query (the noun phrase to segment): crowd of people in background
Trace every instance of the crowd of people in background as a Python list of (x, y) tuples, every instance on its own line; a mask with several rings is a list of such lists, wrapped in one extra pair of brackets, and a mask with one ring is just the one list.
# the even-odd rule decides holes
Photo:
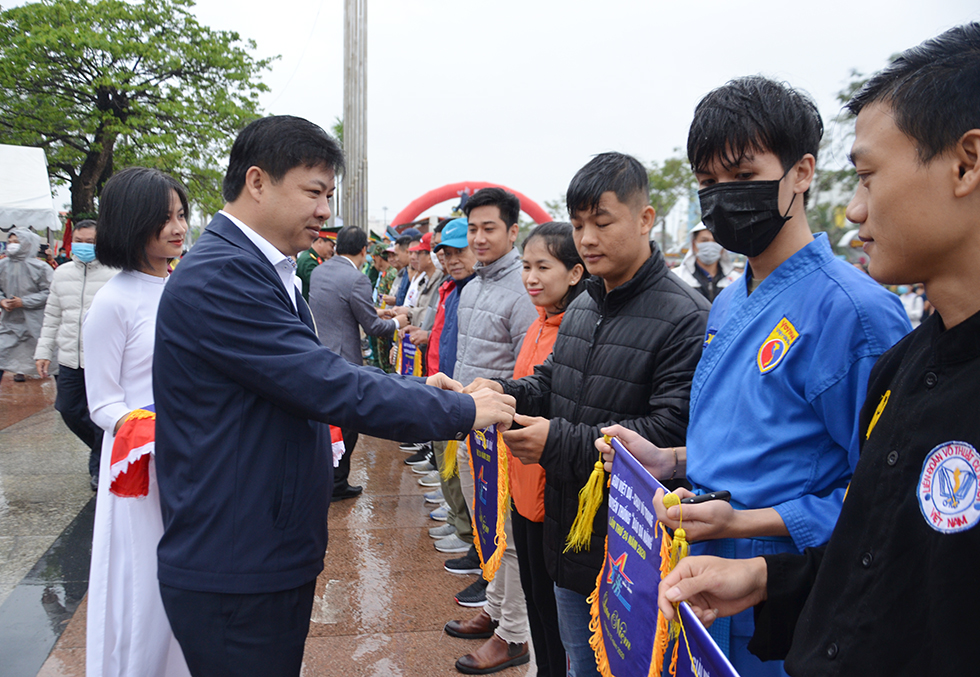
[[(533, 651), (538, 676), (597, 674), (589, 598), (605, 560), (606, 496), (583, 543), (568, 547), (582, 489), (603, 459), (608, 472), (614, 453), (602, 436), (616, 436), (650, 473), (683, 499), (726, 489), (732, 499), (684, 506), (683, 523), (694, 554), (661, 588), (661, 610), (687, 597), (741, 675), (820, 674), (826, 661), (894, 663), (887, 648), (903, 641), (904, 664), (961, 666), (933, 609), (959, 619), (938, 567), (923, 554), (904, 575), (925, 582), (944, 599), (912, 604), (850, 572), (840, 587), (878, 603), (876, 615), (905, 604), (918, 610), (903, 633), (827, 621), (820, 612), (848, 615), (832, 588), (843, 567), (877, 568), (896, 583), (905, 554), (889, 526), (877, 522), (881, 542), (861, 553), (862, 521), (890, 500), (905, 529), (961, 566), (977, 554), (975, 529), (951, 540), (980, 521), (980, 499), (947, 524), (911, 488), (947, 433), (960, 445), (935, 461), (965, 453), (967, 475), (980, 465), (975, 416), (930, 433), (941, 412), (915, 426), (924, 448), (903, 446), (895, 410), (920, 413), (935, 405), (911, 404), (919, 386), (901, 375), (921, 366), (925, 390), (955, 382), (948, 401), (970, 389), (956, 375), (978, 359), (969, 270), (957, 256), (976, 241), (980, 140), (975, 101), (980, 84), (980, 26), (972, 23), (902, 55), (848, 104), (859, 119), (853, 157), (861, 181), (847, 215), (861, 226), (871, 268), (851, 265), (835, 255), (825, 234), (812, 234), (805, 211), (824, 129), (815, 104), (807, 94), (761, 75), (733, 80), (706, 95), (695, 109), (686, 151), (698, 184), (703, 221), (691, 229), (686, 253), (673, 269), (654, 241), (647, 171), (637, 159), (615, 151), (598, 154), (575, 173), (565, 193), (569, 220), (539, 224), (519, 243), (521, 201), (503, 188), (484, 188), (461, 202), (458, 214), (374, 242), (357, 224), (328, 231), (328, 201), (344, 159), (336, 142), (308, 121), (281, 115), (253, 122), (236, 139), (223, 188), (227, 204), (183, 260), (188, 196), (178, 181), (156, 169), (128, 168), (111, 177), (101, 195), (99, 219), (75, 224), (70, 259), (59, 263), (29, 228), (10, 233), (0, 265), (0, 376), (58, 378), (57, 411), (91, 452), (88, 473), (97, 501), (88, 609), (87, 662), (92, 675), (299, 674), (316, 577), (322, 568), (328, 501), (356, 500), (364, 488), (348, 482), (359, 433), (397, 437), (433, 525), (428, 531), (448, 573), (476, 577), (454, 596), (476, 615), (446, 620), (445, 633), (481, 642), (455, 662), (458, 672), (483, 675), (528, 662)], [(507, 546), (493, 580), (485, 581), (474, 537), (474, 481), (463, 436), (492, 423), (504, 428), (511, 502), (504, 527)], [(906, 236), (917, 227), (873, 198), (930, 204), (952, 236), (920, 230), (922, 251)], [(115, 442), (123, 425), (140, 418), (156, 418), (156, 451), (119, 457)], [(945, 132), (929, 132), (930, 99), (916, 84), (925, 77), (950, 92)], [(909, 466), (902, 491), (871, 500), (877, 472)], [(414, 378), (392, 374), (408, 341), (420, 356)], [(660, 522), (677, 529), (680, 514), (654, 501)], [(228, 594), (250, 601), (230, 625)], [(801, 610), (811, 584), (820, 596)], [(948, 500), (962, 500), (959, 478)], [(895, 429), (879, 442), (884, 420)]]

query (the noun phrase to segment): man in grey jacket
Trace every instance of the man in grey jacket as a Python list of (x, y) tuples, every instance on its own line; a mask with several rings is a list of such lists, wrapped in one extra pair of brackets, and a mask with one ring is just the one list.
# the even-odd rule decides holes
[[(84, 220), (77, 223), (72, 234), (71, 260), (60, 266), (54, 273), (45, 307), (43, 325), (34, 355), (37, 372), (43, 378), (53, 374), (57, 380), (57, 393), (55, 405), (68, 428), (90, 449), (89, 466), (90, 485), (93, 491), (97, 490), (103, 430), (90, 421), (84, 379), (84, 354), (81, 331), (82, 320), (96, 293), (119, 270), (103, 266), (95, 257), (96, 221)], [(55, 368), (51, 369), (51, 362), (56, 359)]]
[[(468, 219), (468, 242), (478, 261), (475, 268), (476, 277), (463, 289), (459, 300), (457, 357), (454, 378), (465, 385), (477, 378), (512, 378), (516, 361), (527, 329), (538, 315), (523, 285), (521, 273), (523, 266), (519, 252), (514, 247), (518, 234), (519, 199), (501, 188), (485, 188), (474, 194), (463, 207)], [(456, 636), (486, 637), (488, 631), (494, 633), (479, 649), (459, 659), (456, 668), (462, 672), (484, 674), (527, 662), (529, 658), (527, 613), (515, 550), (508, 545), (497, 574), (486, 590), (487, 607), (476, 619), (452, 623), (447, 631)], [(460, 445), (459, 471), (463, 493), (472, 514), (474, 491), (465, 445)], [(513, 543), (509, 518), (505, 527), (508, 544)]]
[[(387, 320), (381, 317), (382, 312), (372, 306), (372, 293), (370, 281), (360, 270), (366, 259), (367, 235), (356, 226), (346, 226), (338, 233), (335, 256), (313, 270), (310, 280), (310, 305), (320, 342), (355, 365), (363, 365), (360, 336), (361, 326), (368, 335), (390, 337), (407, 324), (407, 317), (401, 314)], [(342, 432), (346, 451), (335, 469), (333, 500), (357, 497), (361, 493), (362, 487), (349, 485), (350, 459), (357, 441), (358, 432), (345, 428)]]

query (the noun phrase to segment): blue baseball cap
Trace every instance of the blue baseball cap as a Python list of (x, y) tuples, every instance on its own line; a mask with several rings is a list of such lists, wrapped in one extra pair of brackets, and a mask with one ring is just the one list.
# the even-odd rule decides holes
[(451, 247), (459, 249), (465, 249), (468, 245), (468, 240), (467, 236), (468, 228), (468, 219), (460, 217), (451, 221), (445, 225), (441, 232), (442, 238), (439, 244), (435, 247), (435, 251), (439, 251), (443, 247)]

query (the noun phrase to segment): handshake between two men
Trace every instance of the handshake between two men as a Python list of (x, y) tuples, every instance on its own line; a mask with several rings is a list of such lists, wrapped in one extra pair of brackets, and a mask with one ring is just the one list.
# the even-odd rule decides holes
[[(517, 415), (515, 410), (516, 402), (512, 396), (504, 395), (499, 384), (485, 379), (478, 379), (464, 389), (462, 384), (454, 380), (441, 371), (426, 378), (426, 384), (446, 390), (468, 394), (473, 398), (476, 409), (476, 413), (472, 429), (477, 430), (496, 425), (502, 430), (506, 430), (511, 426), (515, 419), (525, 418)], [(495, 388), (478, 385), (478, 381), (492, 384)]]

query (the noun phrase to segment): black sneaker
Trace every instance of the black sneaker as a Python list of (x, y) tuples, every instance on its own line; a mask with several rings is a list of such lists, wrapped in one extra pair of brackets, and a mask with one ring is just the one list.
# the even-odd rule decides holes
[(434, 453), (430, 447), (424, 447), (404, 460), (406, 464), (411, 466), (422, 465), (430, 462), (430, 460), (434, 460)]
[(461, 575), (474, 574), (482, 574), (478, 555), (475, 546), (471, 546), (469, 550), (463, 557), (446, 560), (444, 567), (448, 572)]
[(489, 583), (481, 577), (465, 589), (455, 595), (455, 601), (461, 606), (473, 608), (483, 607), (487, 604), (486, 595), (486, 589)]
[(426, 445), (419, 443), (403, 443), (399, 445), (399, 449), (404, 452), (409, 453), (413, 453), (421, 449)]

